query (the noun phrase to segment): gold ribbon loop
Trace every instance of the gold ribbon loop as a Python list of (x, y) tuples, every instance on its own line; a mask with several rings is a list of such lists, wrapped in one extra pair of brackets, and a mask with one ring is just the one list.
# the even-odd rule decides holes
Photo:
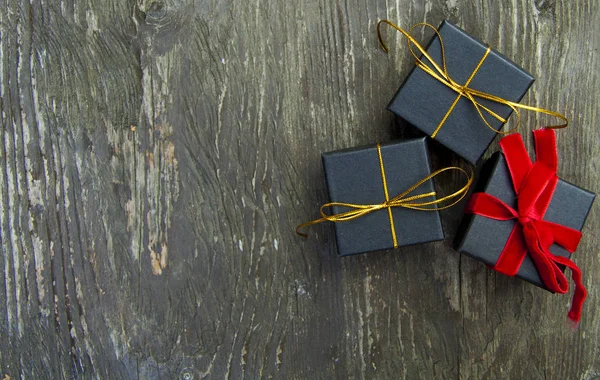
[[(358, 204), (338, 202), (332, 202), (324, 204), (320, 208), (321, 218), (310, 221), (299, 225), (296, 229), (296, 234), (307, 238), (307, 234), (300, 232), (301, 229), (323, 222), (346, 222), (357, 219), (368, 214), (378, 210), (387, 209), (388, 211), (394, 247), (398, 247), (393, 218), (392, 213), (392, 208), (399, 207), (422, 211), (439, 211), (453, 206), (462, 200), (466, 195), (473, 181), (473, 171), (469, 167), (469, 172), (459, 167), (448, 167), (435, 171), (419, 181), (400, 194), (390, 199), (388, 196), (387, 185), (380, 146), (378, 143), (377, 149), (382, 176), (384, 193), (386, 200), (378, 204)], [(465, 185), (458, 190), (452, 193), (436, 199), (437, 194), (436, 191), (411, 195), (416, 190), (431, 179), (445, 172), (451, 171), (457, 172), (461, 175), (464, 175), (466, 179)], [(324, 210), (338, 206), (350, 209), (350, 210), (335, 214), (327, 214)]]
[[(387, 54), (389, 50), (383, 40), (381, 32), (381, 25), (386, 24), (392, 27), (401, 33), (406, 37), (409, 50), (416, 60), (416, 66), (443, 84), (455, 91), (458, 95), (454, 102), (431, 136), (434, 139), (441, 128), (461, 97), (465, 97), (473, 104), (479, 115), (487, 127), (499, 134), (506, 134), (514, 132), (519, 126), (521, 121), (520, 110), (526, 110), (549, 115), (557, 118), (563, 121), (563, 124), (548, 126), (545, 128), (558, 129), (568, 127), (568, 119), (562, 114), (542, 108), (525, 105), (507, 100), (491, 94), (473, 89), (468, 86), (490, 52), (492, 48), (488, 47), (484, 55), (465, 84), (462, 85), (453, 80), (448, 73), (446, 65), (445, 50), (443, 40), (438, 30), (433, 26), (427, 23), (419, 23), (415, 25), (407, 32), (390, 21), (385, 19), (379, 21), (377, 25), (377, 32), (380, 45)], [(484, 113), (498, 120), (504, 124), (507, 120), (498, 115), (488, 108), (476, 100), (476, 98), (487, 100), (510, 107), (517, 118), (515, 126), (506, 131), (501, 131), (492, 127)], [(422, 26), (430, 28), (436, 33), (441, 47), (441, 66), (430, 56), (422, 45), (412, 37), (412, 32), (415, 28)], [(429, 64), (427, 64), (417, 55), (413, 49), (413, 44)]]

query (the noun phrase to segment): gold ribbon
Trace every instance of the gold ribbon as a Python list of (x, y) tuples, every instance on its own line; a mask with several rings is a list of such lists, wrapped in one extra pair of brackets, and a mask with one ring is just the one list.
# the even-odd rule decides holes
[[(306, 237), (308, 235), (299, 231), (306, 227), (327, 221), (334, 222), (347, 222), (361, 217), (375, 211), (387, 208), (394, 248), (398, 247), (397, 237), (392, 212), (392, 207), (400, 207), (423, 211), (436, 211), (445, 209), (453, 206), (462, 200), (465, 196), (473, 181), (473, 173), (471, 169), (469, 174), (464, 169), (457, 167), (448, 167), (438, 170), (422, 179), (405, 191), (391, 199), (389, 197), (387, 182), (380, 144), (377, 144), (377, 150), (384, 193), (385, 201), (379, 204), (357, 204), (337, 202), (326, 203), (320, 207), (321, 218), (301, 224), (296, 229), (296, 233), (301, 236)], [(457, 171), (465, 175), (467, 182), (463, 187), (453, 193), (436, 200), (436, 191), (408, 196), (429, 180), (446, 171)], [(326, 214), (325, 209), (334, 207), (336, 206), (350, 208), (351, 210), (335, 214)], [(414, 201), (421, 200), (429, 198), (430, 199), (419, 202)]]
[[(465, 97), (473, 104), (479, 115), (487, 127), (500, 134), (507, 134), (515, 131), (520, 126), (520, 116), (519, 109), (527, 110), (545, 114), (561, 119), (565, 123), (559, 125), (547, 126), (546, 128), (558, 129), (567, 127), (568, 123), (568, 119), (564, 116), (554, 111), (513, 102), (494, 95), (473, 89), (468, 86), (490, 52), (492, 48), (488, 47), (484, 55), (464, 85), (459, 84), (450, 77), (447, 71), (445, 56), (445, 50), (442, 38), (437, 29), (428, 23), (419, 23), (415, 25), (407, 32), (388, 20), (380, 20), (377, 25), (377, 30), (379, 42), (383, 50), (387, 53), (388, 49), (382, 38), (380, 26), (384, 23), (392, 27), (404, 35), (407, 39), (407, 43), (411, 54), (415, 57), (417, 66), (432, 77), (456, 92), (458, 93), (457, 97), (435, 130), (431, 135), (432, 139), (436, 136), (461, 97)], [(504, 124), (508, 121), (477, 101), (476, 98), (485, 99), (510, 107), (517, 117), (517, 121), (514, 127), (507, 131), (499, 131), (492, 127), (484, 115), (483, 111)], [(437, 35), (441, 48), (441, 57), (442, 63), (440, 67), (420, 44), (411, 35), (413, 30), (420, 26), (425, 26), (431, 28)], [(416, 46), (418, 50), (426, 59), (431, 65), (431, 67), (418, 57), (413, 50), (412, 45)]]

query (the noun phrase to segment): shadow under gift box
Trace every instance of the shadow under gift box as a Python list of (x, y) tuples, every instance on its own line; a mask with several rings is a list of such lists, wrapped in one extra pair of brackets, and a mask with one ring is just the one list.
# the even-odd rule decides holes
[[(501, 254), (516, 223), (515, 220), (501, 221), (474, 214), (465, 214), (457, 233), (455, 240), (455, 249), (461, 253), (468, 255), (490, 266), (494, 266)], [(584, 225), (596, 195), (563, 180), (559, 179), (549, 206), (542, 220), (544, 220), (566, 226), (581, 231)], [(480, 174), (480, 178), (473, 192), (485, 192), (498, 198), (513, 208), (517, 210), (517, 200), (506, 161), (500, 152), (496, 152), (483, 166)], [(518, 277), (542, 288), (547, 289), (541, 279), (533, 261), (530, 256), (526, 255), (516, 275)], [(569, 258), (571, 253), (555, 244), (549, 249), (553, 254)]]
[[(386, 201), (376, 144), (371, 146), (346, 149), (322, 154), (323, 163), (330, 201), (357, 204), (379, 204)], [(403, 140), (385, 144), (380, 146), (390, 199), (402, 193), (431, 173), (426, 140), (423, 138)], [(342, 256), (394, 248), (391, 226), (387, 207), (353, 220), (334, 223), (338, 252)], [(421, 211), (400, 207), (392, 207), (392, 213), (398, 246), (402, 246), (433, 241), (442, 240), (444, 236), (438, 211)], [(432, 180), (428, 180), (414, 194), (426, 193), (434, 191)], [(336, 214), (349, 210), (338, 206), (331, 211)]]
[[(434, 133), (457, 97), (457, 93), (415, 65), (387, 108), (430, 136)], [(435, 137), (435, 139), (473, 164), (477, 163), (497, 134), (484, 123), (472, 102), (463, 96), (451, 112)], [(496, 51), (492, 49), (471, 81), (468, 87), (494, 95), (510, 101), (519, 102), (535, 80), (530, 74)], [(475, 39), (459, 28), (447, 21), (443, 21), (438, 29), (443, 41), (448, 75), (459, 84), (464, 85), (486, 52), (487, 46)], [(477, 101), (506, 120), (513, 112), (510, 107), (484, 99), (475, 98)], [(442, 68), (441, 49), (438, 37), (435, 34), (425, 50)], [(502, 122), (482, 110), (483, 114), (490, 125), (497, 130), (502, 129)], [(420, 57), (430, 68), (431, 64), (423, 57)]]

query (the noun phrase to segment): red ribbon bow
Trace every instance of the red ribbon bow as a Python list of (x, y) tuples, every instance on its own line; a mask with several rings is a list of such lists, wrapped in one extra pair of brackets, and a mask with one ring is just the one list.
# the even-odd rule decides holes
[(549, 249), (554, 242), (572, 253), (576, 250), (582, 235), (580, 231), (561, 225), (542, 220), (551, 200), (558, 181), (556, 174), (558, 159), (554, 129), (542, 129), (534, 131), (536, 162), (531, 162), (520, 134), (516, 133), (503, 138), (500, 142), (517, 196), (517, 211), (496, 197), (482, 192), (474, 193), (467, 205), (465, 212), (479, 215), (498, 220), (509, 220), (514, 219), (518, 222), (511, 233), (506, 245), (493, 269), (506, 275), (513, 276), (517, 273), (527, 253), (530, 254), (544, 284), (553, 292), (564, 294), (569, 290), (569, 283), (563, 271), (558, 264), (563, 265), (571, 269), (575, 290), (571, 307), (568, 317), (575, 322), (579, 322), (583, 305), (587, 292), (582, 282), (581, 270), (570, 259), (552, 254)]

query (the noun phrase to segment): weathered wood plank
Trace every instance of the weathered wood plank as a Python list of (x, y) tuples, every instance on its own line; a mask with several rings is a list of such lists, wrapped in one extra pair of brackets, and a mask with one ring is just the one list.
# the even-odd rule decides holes
[[(313, 217), (327, 196), (320, 161), (320, 152), (411, 135), (412, 131), (384, 108), (413, 63), (400, 36), (386, 31), (392, 54), (386, 56), (377, 46), (375, 22), (387, 17), (406, 27), (423, 20), (435, 24), (447, 17), (531, 71), (538, 79), (524, 101), (564, 111), (573, 122), (571, 130), (559, 132), (560, 172), (563, 179), (600, 192), (600, 135), (595, 131), (600, 35), (597, 1), (481, 1), (475, 4), (465, 0), (257, 2), (171, 0), (85, 2), (0, 0), (0, 85), (2, 129), (0, 191), (1, 270), (0, 293), (0, 376), (35, 378), (575, 378), (600, 378), (600, 323), (593, 313), (600, 305), (594, 232), (600, 227), (598, 212), (592, 209), (576, 261), (583, 268), (590, 295), (579, 330), (564, 328), (569, 296), (556, 296), (493, 272), (450, 249), (460, 209), (443, 213), (446, 242), (344, 259), (336, 258), (331, 227), (315, 227), (306, 241), (292, 233), (298, 223)], [(432, 143), (435, 166), (457, 162), (444, 148)], [(539, 126), (545, 119), (524, 116), (523, 132)]]

